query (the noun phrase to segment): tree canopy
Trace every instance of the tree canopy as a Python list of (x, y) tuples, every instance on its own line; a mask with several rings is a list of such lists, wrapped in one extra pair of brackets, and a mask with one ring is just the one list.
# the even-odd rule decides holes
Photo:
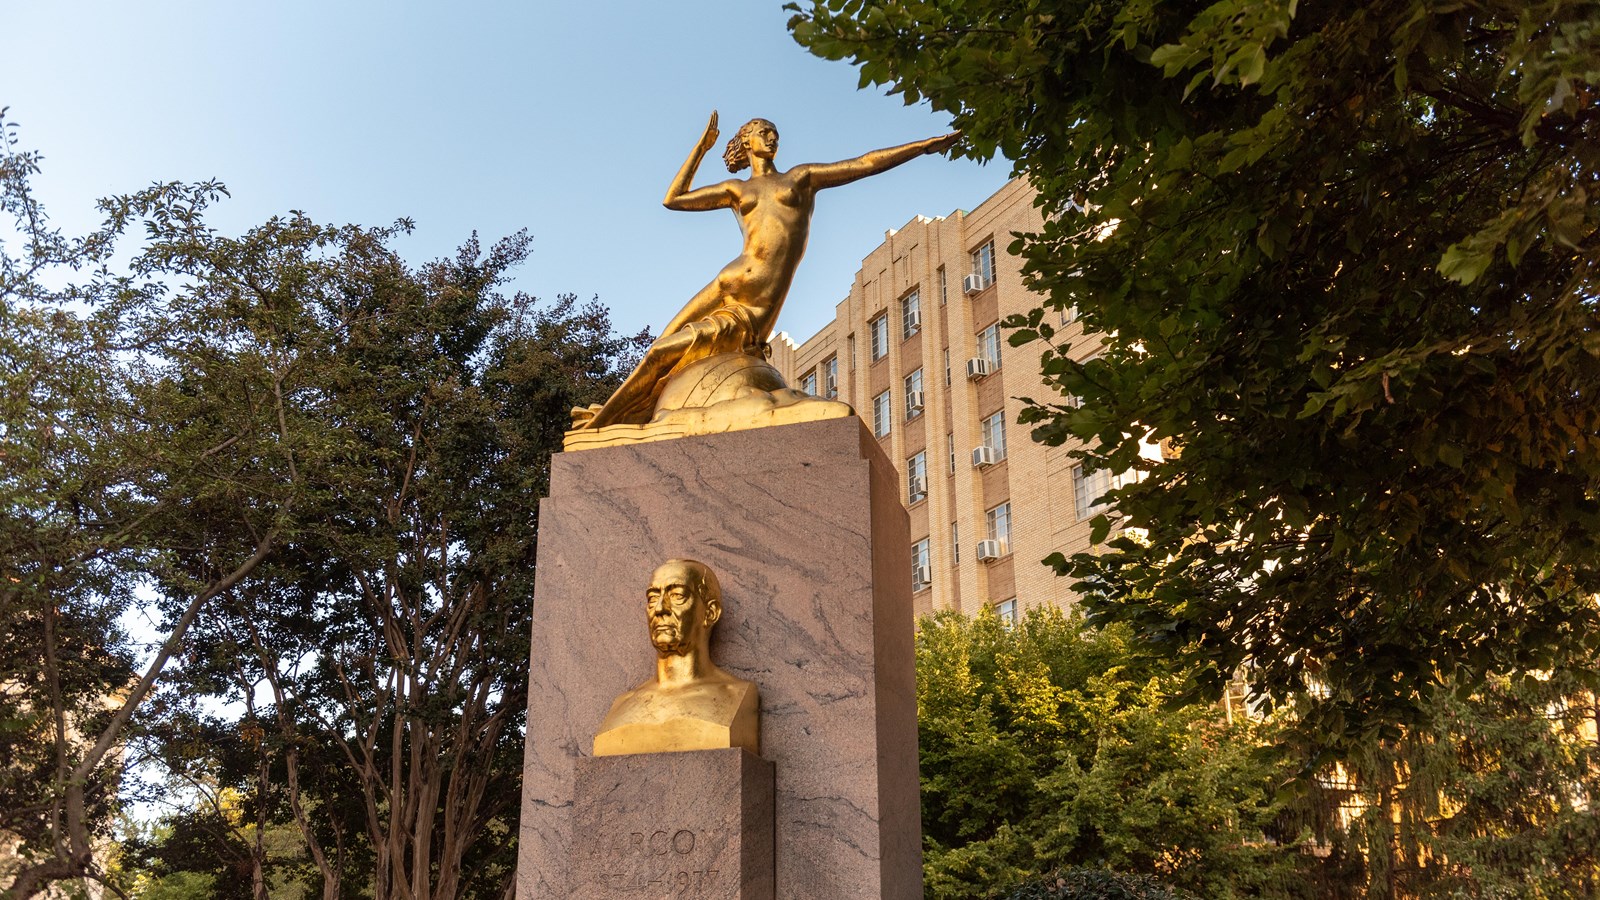
[[(221, 184), (165, 184), (103, 201), (104, 226), (78, 240), (53, 229), (30, 189), (40, 164), (1, 118), (0, 209), (14, 219), (16, 239), (0, 246), (0, 835), (17, 850), (0, 876), (0, 896), (33, 897), (57, 882), (94, 879), (122, 891), (128, 873), (115, 865), (115, 814), (125, 769), (162, 774), (159, 795), (188, 799), (147, 854), (164, 890), (263, 897), (287, 878), (326, 897), (503, 897), (512, 880), (537, 510), (570, 408), (605, 398), (648, 338), (616, 336), (603, 307), (564, 297), (547, 304), (503, 288), (531, 245), (521, 232), (484, 247), (474, 235), (453, 256), (413, 268), (390, 245), (411, 226), (328, 226), (295, 211), (231, 237), (206, 225), (206, 208), (226, 194)], [(136, 617), (160, 636), (146, 649), (124, 629)]]
[[(1170, 679), (1129, 651), (1126, 628), (1084, 629), (1082, 621), (1046, 606), (1009, 628), (989, 611), (973, 619), (947, 612), (921, 621), (917, 642), (918, 698), (926, 893), (929, 898), (1001, 897), (1022, 882), (1062, 867), (1089, 866), (1155, 877), (1208, 898), (1317, 896), (1315, 874), (1331, 865), (1303, 852), (1312, 835), (1306, 819), (1274, 792), (1295, 763), (1259, 752), (1275, 735), (1275, 725), (1241, 716), (1229, 723), (1216, 707), (1167, 708), (1162, 697)], [(1055, 878), (1045, 878), (1038, 893), (1023, 890), (1018, 896), (1048, 896)]]
[(1541, 678), (1490, 678), (1479, 690), (1437, 694), (1425, 728), (1410, 729), (1398, 739), (1368, 741), (1339, 765), (1320, 766), (1314, 779), (1292, 779), (1318, 752), (1298, 735), (1300, 705), (1262, 717), (1231, 691), (1227, 705), (1170, 706), (1162, 701), (1174, 677), (1136, 651), (1123, 624), (1094, 630), (1048, 606), (1009, 627), (991, 612), (972, 618), (946, 612), (923, 620), (916, 640), (926, 887), (930, 898), (1169, 896), (1168, 887), (1206, 898), (1587, 897), (1600, 890), (1600, 811), (1589, 801), (1600, 789), (1600, 709), (1584, 684), (1600, 666), (1592, 663)]
[[(1003, 152), (1038, 189), (1048, 224), (1013, 244), (1047, 309), (1075, 308), (1104, 352), (1085, 364), (1044, 309), (1014, 320), (1013, 342), (1039, 340), (1047, 393), (1024, 416), (1046, 443), (1080, 442), (1086, 464), (1139, 474), (1113, 493), (1117, 512), (1095, 523), (1102, 548), (1052, 563), (1077, 578), (1095, 621), (1121, 621), (1192, 674), (1190, 696), (1215, 696), (1236, 672), (1264, 699), (1314, 696), (1302, 722), (1331, 746), (1417, 719), (1441, 684), (1468, 689), (1490, 676), (1543, 670), (1600, 652), (1600, 270), (1600, 182), (1600, 5), (1588, 0), (1296, 3), (1292, 0), (1153, 3), (1148, 0), (813, 0), (790, 21), (795, 38), (818, 55), (857, 62), (863, 81), (952, 112), (973, 156)], [(1140, 459), (1140, 440), (1164, 445), (1160, 463)]]

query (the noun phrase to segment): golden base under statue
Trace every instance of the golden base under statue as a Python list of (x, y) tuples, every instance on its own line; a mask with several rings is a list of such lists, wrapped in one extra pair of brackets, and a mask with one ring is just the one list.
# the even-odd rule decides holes
[(716, 355), (694, 362), (669, 378), (663, 388), (652, 420), (646, 424), (620, 424), (595, 428), (577, 428), (565, 433), (563, 448), (568, 451), (640, 443), (696, 435), (711, 434), (853, 416), (854, 408), (844, 402), (822, 399), (787, 386), (774, 367), (764, 359), (747, 353), (736, 352)]

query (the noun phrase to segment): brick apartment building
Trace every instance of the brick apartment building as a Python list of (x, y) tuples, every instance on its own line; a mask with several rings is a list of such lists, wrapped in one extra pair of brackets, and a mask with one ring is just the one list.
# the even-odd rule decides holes
[[(798, 347), (781, 334), (774, 342), (773, 361), (793, 386), (853, 404), (900, 473), (902, 497), (910, 514), (912, 542), (906, 557), (913, 570), (917, 613), (949, 609), (972, 613), (987, 604), (1008, 618), (1040, 604), (1070, 605), (1069, 579), (1059, 578), (1040, 561), (1054, 551), (1074, 552), (1088, 547), (1092, 504), (1110, 485), (1109, 473), (1084, 474), (1063, 448), (1047, 448), (1031, 441), (1028, 428), (1015, 424), (1025, 397), (1056, 398), (1041, 382), (1038, 347), (1010, 347), (998, 322), (1038, 306), (1042, 298), (1023, 288), (1019, 260), (1006, 252), (1015, 232), (1037, 231), (1043, 224), (1030, 185), (1015, 179), (974, 209), (932, 219), (919, 216), (893, 232), (863, 260), (847, 298), (837, 304), (835, 319)], [(1075, 359), (1092, 358), (1100, 345), (1063, 316), (1057, 319)]]

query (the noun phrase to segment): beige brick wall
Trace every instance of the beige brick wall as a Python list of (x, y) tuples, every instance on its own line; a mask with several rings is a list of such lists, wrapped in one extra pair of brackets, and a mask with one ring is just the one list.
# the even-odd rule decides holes
[[(978, 355), (978, 333), (1009, 314), (1026, 312), (1042, 301), (1023, 287), (1019, 260), (1006, 252), (1016, 233), (1039, 230), (1042, 222), (1031, 187), (1018, 179), (973, 209), (931, 219), (920, 216), (891, 232), (864, 259), (846, 298), (837, 304), (835, 319), (799, 346), (775, 340), (773, 362), (795, 386), (808, 374), (830, 357), (839, 359), (840, 398), (852, 404), (871, 427), (873, 396), (888, 390), (893, 428), (879, 442), (901, 473), (902, 500), (909, 502), (906, 468), (913, 453), (926, 452), (929, 491), (926, 497), (908, 505), (912, 541), (929, 538), (932, 582), (914, 595), (918, 613), (945, 608), (974, 612), (983, 604), (1017, 598), (1019, 610), (1043, 604), (1069, 606), (1074, 598), (1067, 579), (1058, 578), (1039, 561), (1057, 549), (1070, 553), (1088, 547), (1088, 527), (1075, 510), (1071, 461), (1064, 450), (1037, 445), (1016, 421), (1025, 397), (1052, 398), (1039, 375), (1039, 347), (1010, 347), (1002, 335), (999, 370), (978, 381), (965, 378), (966, 361)], [(997, 561), (978, 562), (977, 543), (986, 537), (986, 512), (1001, 503), (1010, 503), (1012, 526), (1008, 553)], [(981, 443), (981, 419), (1003, 409), (1007, 457), (983, 470), (971, 466), (972, 450)], [(991, 239), (994, 244), (995, 283), (971, 296), (962, 291), (962, 277), (972, 272), (972, 251)], [(923, 371), (924, 411), (908, 419), (904, 393), (905, 375), (920, 367)], [(883, 360), (871, 360), (868, 322), (887, 314), (889, 350)], [(901, 299), (917, 290), (922, 329), (908, 339), (902, 336)], [(1076, 359), (1092, 356), (1099, 346), (1074, 323), (1065, 327)], [(959, 563), (952, 542), (952, 522), (960, 533)], [(945, 351), (949, 351), (950, 384), (945, 383)], [(956, 457), (952, 473), (949, 446), (953, 435)]]

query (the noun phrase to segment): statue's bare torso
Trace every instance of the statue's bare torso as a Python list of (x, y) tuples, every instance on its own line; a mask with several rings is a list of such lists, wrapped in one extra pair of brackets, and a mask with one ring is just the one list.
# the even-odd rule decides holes
[(717, 278), (680, 311), (661, 333), (668, 335), (726, 305), (737, 304), (745, 308), (756, 333), (751, 336), (751, 343), (760, 343), (769, 338), (806, 248), (816, 195), (806, 166), (786, 172), (774, 172), (744, 180), (730, 180), (717, 187), (727, 191), (743, 236), (743, 252), (720, 271)]
[(716, 113), (669, 188), (663, 204), (674, 210), (699, 211), (727, 208), (734, 212), (743, 234), (743, 251), (670, 320), (639, 364), (608, 401), (600, 407), (573, 410), (575, 428), (648, 422), (666, 380), (676, 371), (704, 356), (757, 348), (768, 340), (806, 247), (817, 192), (887, 170), (921, 154), (943, 151), (954, 143), (959, 133), (874, 151), (850, 160), (823, 164), (802, 164), (784, 173), (773, 165), (779, 136), (774, 125), (758, 118), (744, 125), (730, 144), (728, 156), (734, 172), (747, 163), (753, 171), (747, 179), (732, 179), (701, 188), (689, 189), (699, 164), (718, 136)]

